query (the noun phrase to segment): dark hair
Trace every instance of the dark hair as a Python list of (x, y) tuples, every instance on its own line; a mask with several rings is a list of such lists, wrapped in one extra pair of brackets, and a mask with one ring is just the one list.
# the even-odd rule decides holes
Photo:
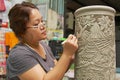
[(17, 4), (14, 6), (12, 8), (9, 12), (8, 16), (9, 18), (10, 23), (10, 27), (14, 32), (17, 38), (18, 37), (20, 39), (22, 34), (24, 34), (25, 33), (27, 28), (26, 27), (27, 22), (28, 24), (30, 14), (32, 7), (34, 9), (38, 9), (35, 5), (29, 2), (22, 2), (21, 4)]

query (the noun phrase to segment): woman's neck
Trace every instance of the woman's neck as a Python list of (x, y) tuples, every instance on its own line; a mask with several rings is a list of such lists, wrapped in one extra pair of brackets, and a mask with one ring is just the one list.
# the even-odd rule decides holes
[(37, 42), (35, 42), (27, 40), (24, 40), (20, 41), (24, 44), (25, 44), (35, 49), (39, 48), (40, 46), (39, 41)]
[(43, 47), (42, 46), (39, 42), (36, 42), (36, 43), (25, 41), (27, 42), (23, 41), (25, 42), (22, 41), (22, 43), (26, 45), (30, 48), (35, 51), (44, 59), (46, 59), (46, 54)]

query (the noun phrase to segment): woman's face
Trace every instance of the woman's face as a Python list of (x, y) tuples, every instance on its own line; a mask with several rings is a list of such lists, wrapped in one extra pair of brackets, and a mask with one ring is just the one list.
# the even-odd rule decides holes
[(25, 37), (29, 38), (27, 39), (35, 40), (39, 41), (47, 38), (46, 32), (46, 28), (43, 22), (42, 16), (41, 15), (37, 9), (32, 9), (30, 14), (30, 18), (29, 23), (28, 21), (26, 28), (27, 26), (27, 30), (25, 34)]

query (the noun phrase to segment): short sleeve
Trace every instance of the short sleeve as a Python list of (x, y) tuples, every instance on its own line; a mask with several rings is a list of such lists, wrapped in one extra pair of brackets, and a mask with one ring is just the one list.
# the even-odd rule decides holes
[(10, 52), (12, 54), (10, 54), (8, 59), (7, 60), (7, 73), (10, 78), (17, 76), (23, 73), (33, 67), (37, 64), (38, 64), (38, 63), (33, 54), (33, 53), (26, 49), (16, 49)]

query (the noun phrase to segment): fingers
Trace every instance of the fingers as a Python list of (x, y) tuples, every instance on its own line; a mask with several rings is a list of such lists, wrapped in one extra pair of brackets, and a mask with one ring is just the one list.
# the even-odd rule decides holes
[(69, 54), (66, 54), (72, 56), (72, 55), (76, 53), (74, 52), (76, 52), (78, 48), (78, 43), (77, 45), (78, 40), (77, 40), (76, 36), (75, 36), (71, 34), (70, 34), (66, 40), (64, 41), (63, 50), (65, 52)]
[(67, 42), (68, 42), (72, 44), (77, 45), (78, 40), (77, 40), (76, 36), (75, 36), (71, 34), (70, 34), (66, 40), (62, 42), (62, 45)]
[(71, 39), (76, 36), (73, 35), (71, 33), (68, 37), (68, 39)]
[(68, 37), (67, 41), (71, 41), (69, 42), (76, 44), (77, 43), (77, 39), (76, 36), (75, 36), (71, 34), (68, 36)]
[(73, 36), (71, 33), (66, 40), (61, 43), (63, 44), (68, 41), (72, 40)]

